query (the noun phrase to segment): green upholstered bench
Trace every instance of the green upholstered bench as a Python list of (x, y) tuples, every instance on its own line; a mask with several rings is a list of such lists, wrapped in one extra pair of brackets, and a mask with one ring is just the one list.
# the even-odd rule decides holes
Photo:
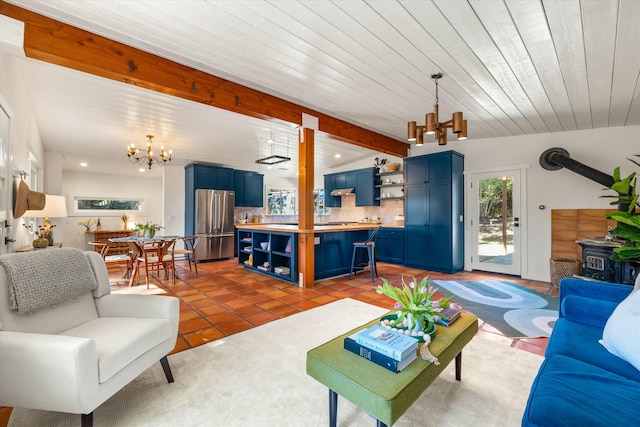
[(439, 359), (440, 365), (431, 364), (419, 358), (399, 373), (394, 373), (344, 349), (343, 338), (367, 327), (376, 324), (378, 319), (366, 324), (307, 352), (306, 368), (307, 374), (329, 388), (330, 427), (335, 427), (337, 419), (337, 395), (344, 397), (378, 420), (378, 426), (391, 425), (411, 406), (431, 383), (455, 357), (456, 361), (456, 379), (460, 381), (461, 369), (461, 352), (465, 345), (474, 337), (478, 330), (477, 317), (464, 313), (449, 328), (438, 326), (435, 337), (429, 347), (431, 353)]

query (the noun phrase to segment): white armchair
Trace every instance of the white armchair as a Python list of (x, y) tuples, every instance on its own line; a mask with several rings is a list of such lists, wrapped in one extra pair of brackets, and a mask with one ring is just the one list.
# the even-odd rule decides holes
[[(91, 426), (93, 422), (93, 411), (115, 393), (159, 360), (169, 383), (174, 382), (166, 355), (174, 348), (177, 336), (179, 316), (178, 298), (168, 296), (126, 295), (111, 294), (108, 274), (103, 260), (97, 252), (83, 252), (69, 247), (0, 256), (0, 406), (27, 408), (81, 414), (81, 426)], [(32, 295), (30, 290), (14, 286), (21, 273), (20, 263), (31, 268), (25, 282), (41, 282), (43, 288), (51, 287), (51, 278), (62, 278), (62, 282), (55, 282), (55, 292), (38, 289)], [(69, 268), (68, 256), (86, 265), (75, 268)], [(61, 285), (70, 282), (80, 282), (80, 289), (73, 290)], [(44, 300), (51, 303), (45, 307), (33, 309)], [(84, 291), (82, 286), (93, 286), (94, 290)], [(65, 299), (53, 293), (72, 295)], [(98, 282), (92, 285), (85, 282)]]

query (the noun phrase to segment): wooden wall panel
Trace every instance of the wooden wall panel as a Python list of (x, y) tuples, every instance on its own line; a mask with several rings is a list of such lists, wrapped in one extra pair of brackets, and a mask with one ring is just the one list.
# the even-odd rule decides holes
[(607, 209), (563, 209), (561, 210), (552, 210), (551, 215), (551, 234), (552, 238), (551, 257), (556, 258), (582, 259), (582, 247), (575, 241), (590, 238), (601, 238), (607, 235), (607, 226), (616, 227), (615, 221), (607, 220), (606, 213), (613, 210)]

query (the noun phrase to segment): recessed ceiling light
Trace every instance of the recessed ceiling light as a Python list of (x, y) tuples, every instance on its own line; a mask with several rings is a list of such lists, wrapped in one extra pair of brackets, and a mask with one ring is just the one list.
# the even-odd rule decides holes
[(342, 156), (339, 154), (340, 153), (334, 155), (335, 158), (339, 158)]
[(81, 162), (80, 165), (82, 167), (86, 167), (89, 165), (85, 162)]
[(144, 173), (145, 171), (145, 169), (144, 168), (140, 168), (139, 171), (140, 172)]
[(267, 165), (267, 169), (272, 169), (272, 166), (271, 165)]

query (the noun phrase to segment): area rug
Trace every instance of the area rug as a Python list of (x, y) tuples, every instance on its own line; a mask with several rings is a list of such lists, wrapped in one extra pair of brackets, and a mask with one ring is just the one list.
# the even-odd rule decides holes
[(558, 316), (558, 298), (532, 290), (508, 281), (485, 280), (479, 281), (455, 281), (433, 280), (432, 285), (438, 288), (440, 292), (446, 296), (455, 295), (454, 301), (459, 303), (464, 308), (497, 329), (505, 335), (512, 338), (537, 337), (549, 337)]
[(148, 289), (146, 284), (135, 285), (133, 286), (128, 286), (128, 284), (121, 285), (117, 285), (111, 284), (111, 293), (118, 294), (130, 294), (153, 295), (158, 295), (167, 294), (167, 292), (154, 284), (150, 283)]
[[(344, 299), (254, 328), (196, 348), (169, 356), (175, 379), (174, 384), (167, 384), (159, 363), (149, 369), (97, 409), (94, 413), (94, 425), (98, 427), (127, 426), (199, 426), (252, 427), (257, 426), (326, 427), (328, 423), (328, 389), (306, 374), (305, 367), (307, 351), (335, 337), (384, 314), (388, 310), (351, 299)], [(441, 427), (466, 426), (510, 426), (519, 425), (533, 379), (542, 361), (542, 357), (476, 337), (463, 349), (462, 382), (455, 381), (454, 363), (449, 366), (394, 425), (398, 427), (434, 425)], [(79, 426), (79, 416), (34, 410), (14, 409), (8, 426)], [(338, 406), (338, 425), (372, 427), (376, 421), (340, 396)]]

